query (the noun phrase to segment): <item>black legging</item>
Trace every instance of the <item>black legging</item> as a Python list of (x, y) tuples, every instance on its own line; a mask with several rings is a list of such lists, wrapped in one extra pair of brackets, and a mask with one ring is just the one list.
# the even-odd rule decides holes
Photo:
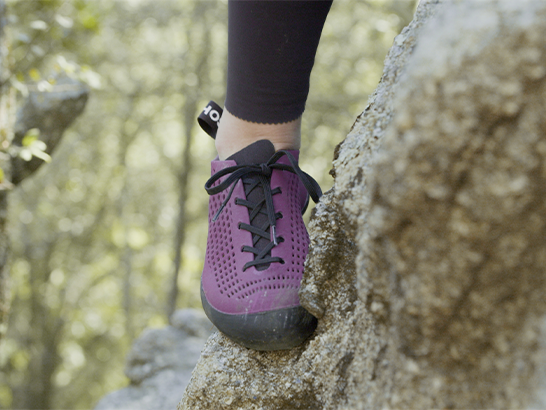
[(228, 74), (225, 107), (232, 115), (247, 121), (274, 124), (288, 122), (298, 118), (302, 115), (309, 90), (309, 79), (323, 26), (332, 3), (330, 0), (300, 1), (267, 1), (229, 0), (228, 41)]

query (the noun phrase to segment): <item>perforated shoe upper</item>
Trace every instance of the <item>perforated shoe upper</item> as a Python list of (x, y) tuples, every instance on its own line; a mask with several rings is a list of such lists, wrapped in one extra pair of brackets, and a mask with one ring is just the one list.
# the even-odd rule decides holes
[[(231, 197), (226, 201), (230, 193), (227, 189), (210, 196), (209, 204), (209, 230), (205, 262), (202, 279), (203, 292), (209, 304), (219, 312), (236, 315), (262, 312), (290, 307), (299, 306), (298, 290), (303, 272), (304, 261), (308, 251), (309, 238), (301, 215), (308, 199), (307, 190), (299, 175), (286, 170), (271, 169), (269, 175), (274, 212), (278, 218), (274, 221), (278, 243), (272, 247), (267, 260), (276, 260), (272, 263), (248, 266), (256, 257), (247, 247), (256, 247), (256, 240), (253, 241), (253, 233), (240, 227), (251, 224), (248, 207), (237, 203), (244, 203), (246, 199), (244, 178), (237, 180), (232, 187)], [(221, 161), (217, 159), (213, 161), (211, 167), (212, 175), (237, 165), (237, 161), (231, 160)], [(287, 156), (282, 156), (274, 162), (289, 167), (291, 163)], [(230, 177), (227, 175), (220, 178), (213, 186), (219, 185)], [(297, 161), (298, 151), (288, 151)]]

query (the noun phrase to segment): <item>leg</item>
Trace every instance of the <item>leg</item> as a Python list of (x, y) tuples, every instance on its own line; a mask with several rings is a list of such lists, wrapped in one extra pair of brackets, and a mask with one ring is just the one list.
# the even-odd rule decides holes
[(220, 159), (224, 159), (248, 145), (260, 139), (269, 139), (276, 149), (299, 149), (301, 118), (309, 90), (309, 79), (323, 26), (332, 2), (328, 1), (229, 1), (228, 42), (228, 81), (224, 115), (218, 130), (216, 145)]
[(268, 139), (273, 143), (275, 150), (286, 149), (300, 149), (300, 135), (301, 117), (289, 122), (277, 124), (267, 124), (245, 121), (233, 115), (225, 107), (219, 126), (215, 144), (220, 159), (225, 159), (249, 145), (261, 139)]
[(212, 162), (212, 176), (205, 186), (211, 198), (209, 202), (209, 231), (207, 249), (201, 284), (201, 293), (204, 310), (216, 327), (233, 340), (247, 347), (260, 350), (288, 349), (303, 343), (314, 331), (318, 321), (300, 305), (298, 292), (308, 248), (309, 239), (302, 217), (310, 196), (316, 203), (321, 194), (319, 185), (298, 167), (301, 119), (309, 89), (309, 78), (323, 24), (331, 1), (231, 1), (229, 6), (228, 88), (225, 107), (215, 138), (219, 159)]

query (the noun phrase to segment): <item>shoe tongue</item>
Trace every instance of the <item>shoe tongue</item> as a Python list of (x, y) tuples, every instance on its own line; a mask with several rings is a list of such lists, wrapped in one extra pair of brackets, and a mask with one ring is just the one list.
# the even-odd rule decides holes
[[(239, 165), (249, 165), (266, 163), (276, 153), (273, 144), (268, 140), (260, 140), (246, 147), (229, 157), (228, 160), (234, 160)], [(247, 192), (245, 187), (245, 194), (248, 200), (255, 203), (261, 202), (264, 198), (263, 187), (259, 186), (254, 188), (251, 192)], [(261, 229), (268, 220), (267, 214), (259, 213), (250, 224)], [(260, 237), (253, 247), (261, 251), (271, 242), (267, 239)], [(260, 271), (267, 269), (271, 264), (268, 263), (255, 266), (257, 270)], [(248, 183), (257, 177), (246, 177), (242, 179)], [(253, 233), (253, 240), (255, 236)]]
[(272, 143), (268, 140), (260, 140), (248, 146), (239, 151), (226, 159), (229, 160), (233, 160), (239, 165), (246, 165), (266, 163), (275, 153), (275, 149)]

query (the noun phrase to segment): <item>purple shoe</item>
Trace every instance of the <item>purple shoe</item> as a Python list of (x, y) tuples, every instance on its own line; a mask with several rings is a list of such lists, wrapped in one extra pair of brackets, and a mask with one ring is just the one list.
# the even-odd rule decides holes
[(245, 148), (223, 162), (217, 159), (212, 162), (212, 176), (204, 186), (211, 197), (209, 203), (209, 228), (206, 255), (201, 285), (201, 297), (205, 312), (217, 328), (233, 340), (246, 347), (258, 350), (276, 350), (289, 349), (300, 344), (310, 336), (316, 328), (317, 319), (300, 306), (298, 292), (308, 249), (309, 239), (302, 217), (308, 203), (309, 193), (316, 203), (321, 195), (320, 188), (314, 179), (299, 169), (297, 162), (298, 151), (275, 151), (272, 143), (267, 140), (261, 140)]

